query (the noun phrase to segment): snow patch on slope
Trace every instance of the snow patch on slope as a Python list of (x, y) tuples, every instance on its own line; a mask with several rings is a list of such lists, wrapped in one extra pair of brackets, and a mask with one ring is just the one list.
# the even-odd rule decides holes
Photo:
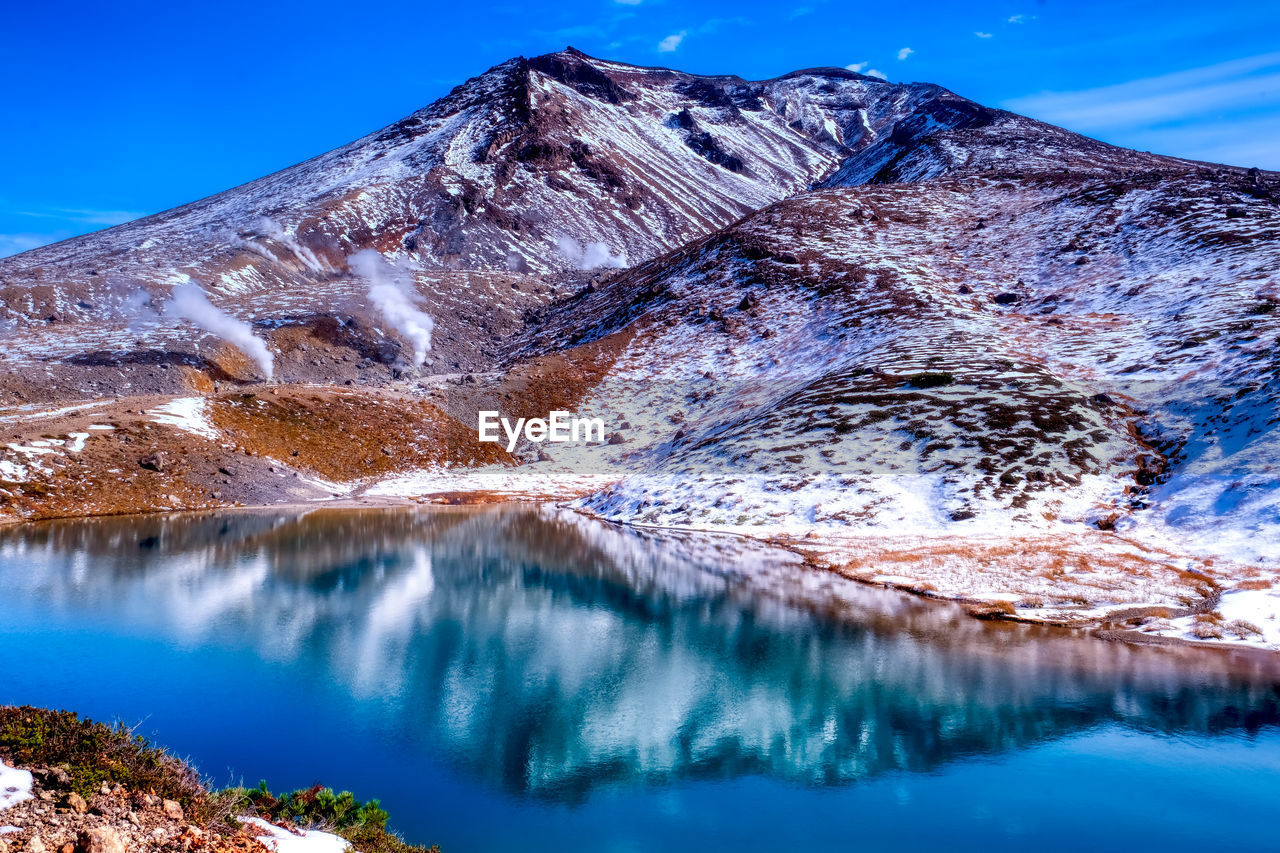
[(255, 836), (267, 849), (276, 853), (342, 853), (350, 849), (351, 844), (339, 836), (317, 830), (300, 830), (293, 832), (274, 825), (258, 817), (245, 817), (240, 820), (255, 829)]
[(29, 771), (9, 766), (0, 759), (0, 812), (20, 803), (33, 798), (32, 788), (33, 784), (33, 776)]
[(149, 412), (150, 418), (153, 422), (175, 427), (181, 430), (212, 440), (218, 440), (221, 435), (209, 418), (205, 399), (201, 397), (184, 397), (174, 399), (154, 408)]

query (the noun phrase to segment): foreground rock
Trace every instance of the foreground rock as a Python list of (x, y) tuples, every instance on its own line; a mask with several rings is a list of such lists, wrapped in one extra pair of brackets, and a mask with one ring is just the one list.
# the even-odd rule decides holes
[(0, 812), (0, 852), (20, 851), (57, 853), (124, 853), (128, 851), (186, 851), (190, 850), (259, 852), (265, 849), (255, 836), (242, 829), (211, 829), (188, 822), (177, 803), (144, 792), (132, 791), (119, 784), (103, 783), (99, 791), (86, 800), (74, 791), (66, 791), (59, 780), (66, 777), (66, 772), (56, 767), (36, 766), (28, 769), (36, 779), (32, 798)]
[[(374, 801), (360, 804), (349, 794), (336, 795), (319, 787), (276, 798), (265, 789), (209, 791), (192, 767), (151, 746), (128, 730), (79, 719), (75, 714), (29, 707), (0, 707), (0, 853), (120, 853), (140, 851), (231, 853), (260, 853), (287, 849), (296, 853), (431, 853), (408, 845), (386, 830), (387, 816)], [(333, 832), (298, 827), (322, 824)]]

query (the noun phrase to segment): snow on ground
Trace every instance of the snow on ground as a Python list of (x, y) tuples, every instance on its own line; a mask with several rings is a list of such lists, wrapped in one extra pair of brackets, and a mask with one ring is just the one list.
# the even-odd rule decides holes
[(551, 466), (543, 463), (518, 467), (488, 466), (470, 469), (456, 468), (442, 468), (423, 470), (382, 480), (365, 489), (361, 494), (371, 497), (430, 497), (434, 495), (464, 493), (479, 493), (510, 497), (524, 497), (542, 499), (573, 498), (603, 487), (617, 478), (617, 473), (589, 474), (576, 471), (562, 466)]
[[(606, 417), (621, 443), (541, 448), (553, 461), (533, 462), (534, 447), (519, 448), (520, 467), (424, 470), (356, 486), (370, 496), (411, 497), (476, 492), (513, 497), (577, 497), (579, 508), (618, 522), (792, 539), (849, 574), (953, 597), (1011, 603), (1027, 618), (1101, 617), (1114, 608), (1159, 607), (1177, 613), (1226, 589), (1218, 619), (1258, 625), (1249, 642), (1270, 643), (1275, 597), (1261, 589), (1237, 589), (1249, 569), (1280, 563), (1280, 388), (1274, 380), (1280, 300), (1275, 206), (1225, 171), (1114, 149), (1015, 116), (987, 115), (927, 87), (899, 87), (841, 74), (798, 75), (691, 100), (686, 78), (605, 62), (595, 68), (634, 97), (599, 99), (543, 64), (505, 63), (397, 127), (202, 203), (24, 256), (90, 262), (119, 240), (151, 277), (174, 255), (219, 276), (227, 292), (269, 303), (277, 316), (331, 308), (338, 284), (318, 286), (288, 258), (313, 271), (289, 222), (227, 244), (190, 237), (247, 222), (267, 202), (291, 197), (297, 220), (320, 198), (340, 243), (351, 229), (395, 236), (408, 207), (425, 223), (437, 205), (474, 190), (497, 210), (504, 192), (541, 218), (541, 230), (588, 244), (604, 239), (635, 261), (680, 244), (678, 252), (619, 274), (560, 304), (527, 348), (535, 356), (627, 329), (635, 339), (575, 414)], [(527, 93), (536, 111), (562, 115), (588, 149), (611, 152), (637, 190), (628, 207), (597, 178), (551, 183), (535, 171), (507, 170), (498, 124), (510, 76), (527, 67)], [(550, 239), (529, 246), (474, 211), (478, 226), (457, 236), (459, 266), (514, 258), (537, 273), (566, 265)], [(77, 351), (139, 348), (143, 337), (91, 327), (75, 337), (41, 322), (32, 302), (26, 338), (8, 340), (0, 360), (51, 355), (54, 333)], [(183, 397), (153, 410), (154, 420), (217, 439), (200, 397)], [(0, 452), (0, 476), (30, 477), (56, 447), (34, 441)], [(1152, 622), (1151, 632), (1214, 634), (1213, 613)], [(931, 181), (804, 191), (844, 156), (846, 147), (859, 152), (823, 183), (830, 187), (883, 178)], [(695, 149), (704, 131), (747, 169), (730, 169)], [(402, 179), (429, 172), (446, 192), (419, 197)], [(944, 130), (940, 102), (962, 127), (979, 117), (969, 136)], [(423, 231), (417, 252), (425, 259), (441, 248)], [(25, 409), (0, 411), (0, 423), (37, 415)], [(77, 318), (74, 298), (49, 308)], [(711, 234), (753, 207), (757, 213)], [(336, 495), (352, 488), (316, 482)]]
[(8, 766), (0, 759), (0, 812), (22, 802), (33, 798), (32, 788), (33, 782), (33, 775), (28, 771)]
[(1200, 643), (1242, 645), (1280, 651), (1280, 595), (1272, 588), (1260, 589), (1237, 589), (1224, 593), (1217, 608), (1212, 612), (1174, 617), (1154, 616), (1138, 627), (1139, 631), (1150, 635), (1192, 641)]
[(43, 457), (60, 455), (60, 449), (54, 446), (52, 440), (42, 440), (26, 444), (8, 443), (0, 451), (0, 478), (14, 482), (27, 482), (52, 472), (49, 461)]
[(339, 836), (316, 830), (301, 830), (295, 833), (274, 825), (258, 817), (244, 817), (240, 821), (260, 831), (256, 837), (267, 849), (279, 853), (341, 853), (351, 848), (349, 842)]
[(10, 408), (0, 409), (0, 424), (6, 424), (58, 417), (105, 405), (107, 401), (97, 401), (51, 409), (45, 408), (38, 404), (28, 404)]
[(153, 409), (149, 413), (153, 422), (173, 426), (190, 433), (216, 440), (222, 436), (208, 418), (206, 402), (202, 397), (184, 397), (174, 399)]
[[(1275, 589), (1260, 590), (1236, 590), (1224, 594), (1217, 610), (1223, 616), (1229, 634), (1235, 624), (1241, 631), (1241, 635), (1249, 641), (1274, 649), (1280, 649), (1280, 596)], [(1251, 627), (1257, 628), (1259, 633), (1253, 634)]]
[(357, 489), (357, 483), (339, 483), (328, 480), (313, 474), (298, 473), (297, 480), (301, 483), (329, 492), (329, 497), (321, 497), (312, 499), (320, 501), (351, 495)]
[[(61, 457), (83, 451), (91, 433), (75, 431), (67, 434), (65, 438), (50, 437), (30, 440), (24, 443), (8, 442), (0, 447), (0, 480), (16, 483), (37, 481), (52, 474)], [(33, 411), (30, 417), (40, 419), (52, 414), (48, 411)], [(67, 407), (53, 412), (64, 414), (76, 411), (84, 407)]]
[[(458, 241), (429, 236), (415, 247), (422, 260), (504, 267), (510, 257), (540, 273), (571, 265), (558, 251), (554, 236), (568, 236), (584, 244), (606, 239), (633, 262), (651, 257), (726, 224), (752, 209), (805, 189), (831, 171), (858, 136), (884, 135), (938, 94), (930, 87), (902, 86), (840, 74), (802, 73), (749, 86), (727, 78), (696, 77), (557, 54), (559, 67), (587, 62), (589, 76), (608, 75), (632, 95), (602, 100), (548, 63), (511, 60), (466, 83), (453, 94), (387, 128), (301, 164), (176, 210), (74, 240), (7, 266), (3, 278), (10, 283), (12, 266), (39, 265), (46, 277), (69, 278), (67, 269), (98, 264), (104, 252), (114, 256), (113, 276), (162, 289), (180, 269), (224, 296), (312, 290), (334, 258), (315, 256), (314, 246), (350, 245), (353, 235), (401, 231), (406, 221), (434, 223), (465, 193), (479, 191), (486, 199)], [(513, 92), (526, 91), (538, 113), (555, 119), (535, 124), (548, 151), (582, 145), (593, 154), (586, 169), (568, 172), (526, 158), (514, 172), (506, 168), (530, 139), (512, 133)], [(20, 304), (17, 310), (34, 322), (54, 311), (64, 320), (99, 313), (110, 292), (91, 281), (83, 299), (58, 294), (53, 305)], [(279, 223), (262, 219), (266, 210), (288, 210)], [(698, 149), (699, 141), (713, 132), (715, 152)], [(507, 223), (524, 219), (540, 222), (537, 230)], [(613, 186), (620, 173), (630, 192), (616, 193)], [(504, 213), (495, 228), (486, 210)], [(744, 99), (743, 109), (725, 104)]]

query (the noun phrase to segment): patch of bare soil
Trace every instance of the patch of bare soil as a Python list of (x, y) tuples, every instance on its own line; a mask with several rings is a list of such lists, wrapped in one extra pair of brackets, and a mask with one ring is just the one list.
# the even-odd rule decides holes
[(336, 482), (382, 476), (404, 470), (443, 464), (473, 466), (510, 462), (510, 456), (497, 444), (479, 442), (473, 428), (467, 427), (432, 404), (419, 399), (322, 389), (284, 387), (265, 394), (230, 394), (211, 399), (209, 409), (211, 422), (231, 441), (249, 454), (270, 457)]
[[(226, 393), (204, 398), (205, 410), (217, 437), (203, 435), (157, 420), (155, 410), (168, 401), (162, 397), (126, 398), (63, 414), (23, 417), (7, 422), (0, 437), (19, 447), (53, 443), (46, 452), (28, 456), (0, 447), (15, 462), (30, 461), (31, 472), (20, 481), (0, 480), (0, 518), (27, 520), (301, 502), (333, 494), (315, 477), (347, 488), (361, 481), (432, 465), (475, 466), (511, 462), (511, 457), (497, 444), (477, 442), (476, 433), (429, 402), (384, 393), (315, 387), (276, 387), (259, 394)], [(81, 450), (74, 451), (72, 433), (88, 434)]]
[[(169, 427), (153, 424), (136, 410), (123, 408), (100, 422), (116, 427), (109, 431), (92, 433), (79, 453), (50, 454), (39, 458), (47, 470), (37, 479), (15, 482), (0, 481), (0, 511), (30, 520), (85, 515), (105, 515), (212, 507), (223, 503), (209, 487), (223, 455), (215, 445)], [(55, 420), (24, 425), (10, 434), (16, 443), (53, 439), (63, 441), (85, 424)]]
[(628, 328), (590, 342), (559, 351), (521, 358), (500, 376), (478, 377), (468, 374), (449, 386), (437, 398), (444, 409), (474, 430), (480, 410), (494, 410), (509, 418), (546, 418), (551, 411), (576, 411), (581, 402), (608, 376), (621, 355), (635, 336), (636, 329)]

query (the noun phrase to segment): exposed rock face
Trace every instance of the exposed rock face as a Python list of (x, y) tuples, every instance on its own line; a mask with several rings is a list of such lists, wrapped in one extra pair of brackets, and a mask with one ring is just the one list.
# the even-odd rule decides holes
[(34, 798), (0, 812), (0, 825), (13, 827), (12, 831), (0, 835), (0, 850), (27, 853), (134, 853), (138, 851), (173, 851), (199, 849), (215, 853), (258, 853), (266, 849), (251, 833), (227, 827), (203, 828), (187, 821), (179, 804), (144, 792), (132, 792), (118, 785), (105, 785), (87, 801), (80, 794), (65, 789), (71, 778), (59, 767), (36, 767), (31, 770), (37, 781)]
[[(344, 148), (238, 188), (169, 212), (28, 254), (21, 262), (0, 262), (0, 277), (7, 285), (52, 286), (49, 292), (0, 291), (11, 312), (66, 321), (91, 314), (109, 294), (109, 279), (130, 278), (159, 287), (172, 275), (190, 274), (218, 293), (261, 292), (325, 280), (345, 268), (344, 256), (363, 248), (408, 255), (432, 268), (547, 272), (572, 266), (556, 244), (562, 238), (604, 243), (638, 262), (730, 222), (751, 210), (793, 194), (832, 174), (847, 155), (894, 134), (904, 118), (916, 115), (928, 127), (971, 121), (981, 108), (946, 93), (962, 109), (937, 106), (942, 89), (891, 84), (836, 69), (818, 69), (763, 83), (599, 62), (572, 50), (542, 57), (510, 60), (457, 88), (450, 96)], [(73, 283), (84, 289), (73, 298), (57, 298), (58, 286)]]
[(126, 847), (118, 832), (110, 826), (104, 826), (82, 831), (78, 836), (75, 848), (76, 853), (126, 853)]
[(83, 814), (88, 811), (88, 804), (80, 795), (73, 791), (67, 795), (67, 806), (74, 812), (78, 814)]
[(180, 276), (191, 276), (217, 294), (285, 295), (326, 283), (345, 270), (345, 256), (364, 248), (410, 257), (427, 268), (549, 273), (574, 266), (558, 245), (566, 237), (584, 244), (602, 242), (635, 263), (695, 239), (753, 210), (821, 183), (839, 185), (1001, 171), (1058, 171), (1067, 157), (1070, 167), (1112, 172), (1170, 162), (1163, 158), (1124, 152), (1024, 118), (982, 107), (933, 85), (893, 84), (838, 69), (813, 69), (758, 83), (734, 77), (704, 77), (595, 60), (571, 49), (558, 54), (506, 62), (456, 88), (448, 97), (352, 144), (257, 181), (168, 212), (0, 261), (0, 303), (10, 315), (32, 322), (94, 320), (135, 283), (159, 293)]

